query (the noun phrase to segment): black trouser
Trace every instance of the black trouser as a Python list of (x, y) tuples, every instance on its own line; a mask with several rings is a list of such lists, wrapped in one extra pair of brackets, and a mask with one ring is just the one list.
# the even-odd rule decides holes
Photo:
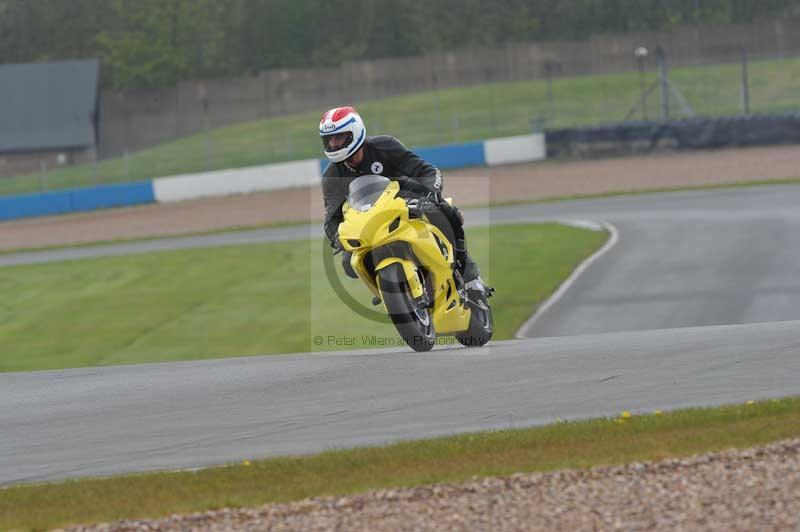
[(348, 277), (354, 278), (358, 278), (357, 273), (352, 269), (350, 261), (351, 261), (352, 253), (351, 251), (343, 251), (342, 263), (343, 269), (345, 273)]
[[(458, 208), (443, 200), (438, 203), (439, 209), (446, 218), (452, 231), (452, 236), (455, 240), (450, 241), (455, 245), (458, 240), (465, 241), (465, 235), (463, 227), (464, 220), (462, 214)], [(448, 231), (443, 231), (447, 237), (451, 237)], [(437, 225), (441, 230), (442, 228)]]
[(468, 253), (466, 243), (463, 225), (464, 221), (463, 216), (459, 209), (440, 199), (438, 206), (438, 210), (440, 210), (439, 218), (445, 218), (447, 227), (450, 231), (445, 231), (441, 226), (441, 222), (437, 225), (429, 215), (432, 222), (444, 232), (453, 245), (455, 252), (455, 256), (461, 267), (460, 269), (465, 281), (471, 281), (480, 276), (480, 271), (477, 265)]

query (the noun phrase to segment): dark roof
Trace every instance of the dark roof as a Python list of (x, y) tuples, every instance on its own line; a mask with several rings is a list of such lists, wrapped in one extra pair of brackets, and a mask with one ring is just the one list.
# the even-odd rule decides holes
[(99, 61), (95, 59), (40, 63), (10, 64), (0, 66), (0, 152), (89, 147), (95, 145), (95, 130), (98, 90)]

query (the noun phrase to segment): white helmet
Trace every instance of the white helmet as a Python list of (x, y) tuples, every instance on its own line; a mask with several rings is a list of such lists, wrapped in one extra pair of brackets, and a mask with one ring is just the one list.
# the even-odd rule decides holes
[[(324, 153), (329, 160), (336, 163), (344, 161), (363, 145), (366, 135), (366, 129), (363, 121), (353, 107), (338, 107), (328, 111), (323, 115), (319, 125), (320, 136), (322, 140)], [(344, 145), (333, 151), (329, 144), (331, 137), (343, 133), (347, 135)]]

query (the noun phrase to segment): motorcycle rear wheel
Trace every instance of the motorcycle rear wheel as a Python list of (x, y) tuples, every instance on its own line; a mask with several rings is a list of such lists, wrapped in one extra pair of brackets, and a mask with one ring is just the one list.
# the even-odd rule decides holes
[(379, 283), (383, 299), (392, 321), (403, 340), (414, 350), (418, 352), (423, 352), (431, 350), (436, 341), (436, 334), (433, 324), (431, 315), (427, 308), (417, 310), (410, 292), (403, 268), (400, 264), (392, 264), (379, 271)]

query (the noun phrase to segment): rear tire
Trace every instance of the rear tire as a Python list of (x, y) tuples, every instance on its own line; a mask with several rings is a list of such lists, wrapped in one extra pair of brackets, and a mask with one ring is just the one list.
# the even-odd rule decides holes
[(379, 283), (383, 299), (392, 320), (398, 332), (405, 342), (414, 350), (418, 352), (423, 352), (431, 350), (436, 340), (436, 335), (430, 313), (427, 308), (419, 310), (415, 308), (402, 265), (395, 263), (379, 271)]
[(464, 333), (456, 335), (457, 340), (466, 347), (480, 347), (486, 344), (491, 338), (493, 334), (493, 317), (491, 308), (486, 301), (482, 299), (477, 303), (470, 303), (471, 314), (468, 330)]

